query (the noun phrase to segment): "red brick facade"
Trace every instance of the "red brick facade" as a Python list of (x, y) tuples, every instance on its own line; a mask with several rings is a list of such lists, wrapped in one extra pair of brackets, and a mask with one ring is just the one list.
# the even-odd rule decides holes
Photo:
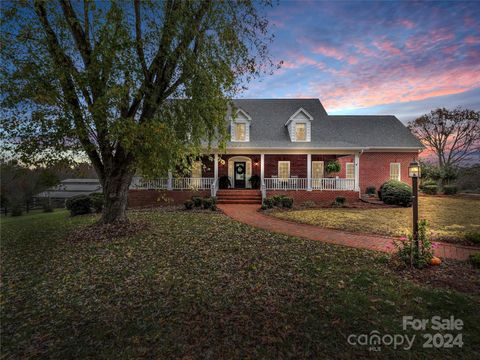
[(377, 191), (381, 185), (390, 178), (390, 163), (400, 163), (401, 177), (401, 181), (411, 185), (411, 180), (408, 175), (408, 166), (413, 159), (418, 159), (418, 153), (416, 152), (407, 153), (393, 152), (365, 152), (360, 157), (360, 164), (359, 168), (360, 174), (360, 189), (363, 194), (368, 186), (375, 186)]
[[(401, 181), (411, 184), (411, 180), (408, 176), (408, 165), (414, 159), (418, 159), (418, 152), (365, 152), (360, 155), (359, 178), (361, 192), (364, 193), (367, 186), (374, 186), (378, 190), (381, 185), (390, 178), (390, 163), (400, 163)], [(129, 207), (148, 206), (158, 206), (168, 204), (180, 204), (195, 195), (204, 197), (210, 195), (210, 190), (196, 191), (180, 190), (164, 191), (142, 190), (129, 190)], [(302, 178), (307, 178), (307, 154), (293, 155), (275, 155), (265, 154), (264, 178), (270, 178), (278, 175), (278, 161), (290, 161), (290, 175)], [(338, 196), (345, 196), (349, 202), (358, 200), (359, 194), (353, 191), (315, 191), (293, 190), (291, 191), (267, 191), (268, 196), (276, 194), (286, 194), (293, 197), (297, 204), (307, 201), (323, 202), (332, 201)], [(261, 166), (261, 155), (250, 155), (222, 155), (221, 159), (225, 160), (225, 164), (219, 164), (218, 176), (228, 176), (228, 160), (234, 156), (244, 156), (252, 159), (252, 175), (260, 176)], [(341, 163), (341, 171), (337, 174), (331, 174), (328, 176), (338, 176), (342, 178), (346, 178), (346, 162), (354, 162), (354, 155), (341, 156), (333, 155), (312, 155), (312, 161), (328, 161), (336, 158)], [(202, 159), (203, 166), (202, 177), (214, 177), (213, 155)]]

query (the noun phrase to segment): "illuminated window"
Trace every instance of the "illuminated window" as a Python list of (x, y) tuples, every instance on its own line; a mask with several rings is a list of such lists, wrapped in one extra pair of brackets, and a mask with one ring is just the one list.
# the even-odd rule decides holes
[(199, 161), (197, 161), (193, 163), (191, 171), (191, 177), (194, 178), (201, 178), (202, 176), (202, 163)]
[(322, 161), (312, 161), (312, 178), (323, 178), (324, 174), (324, 162)]
[(235, 137), (237, 141), (245, 141), (246, 137), (246, 124), (244, 123), (236, 123), (235, 126)]
[(278, 164), (278, 177), (282, 179), (288, 179), (290, 176), (290, 161), (279, 161)]
[(346, 163), (346, 178), (349, 179), (353, 179), (355, 178), (354, 163)]
[(304, 123), (297, 123), (295, 126), (296, 141), (305, 141), (306, 139), (306, 124)]
[(400, 167), (400, 163), (390, 163), (390, 180), (395, 180), (400, 181), (401, 179), (400, 172), (401, 168)]

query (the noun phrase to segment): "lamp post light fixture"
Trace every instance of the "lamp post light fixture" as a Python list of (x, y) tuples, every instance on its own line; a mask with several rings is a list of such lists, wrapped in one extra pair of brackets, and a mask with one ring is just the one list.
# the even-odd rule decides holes
[(413, 194), (412, 198), (413, 216), (413, 237), (416, 249), (416, 254), (418, 258), (419, 254), (419, 250), (418, 231), (418, 180), (421, 176), (421, 169), (419, 164), (415, 159), (409, 164), (408, 171), (409, 177), (412, 178), (412, 184)]

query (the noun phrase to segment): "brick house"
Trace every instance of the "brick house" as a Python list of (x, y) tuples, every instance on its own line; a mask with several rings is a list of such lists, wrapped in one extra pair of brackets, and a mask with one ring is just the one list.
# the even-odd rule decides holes
[[(352, 201), (358, 200), (370, 185), (377, 189), (387, 180), (394, 179), (409, 183), (408, 164), (417, 157), (423, 146), (395, 116), (329, 116), (318, 99), (234, 99), (235, 109), (228, 117), (228, 127), (231, 137), (224, 152), (213, 149), (195, 164), (190, 177), (177, 178), (170, 175), (162, 179), (146, 180), (139, 177), (134, 178), (129, 195), (129, 206), (137, 206), (167, 203), (180, 203), (196, 194), (203, 196), (217, 196), (218, 202), (260, 202), (262, 197), (278, 194), (288, 194), (298, 203), (310, 200), (316, 202), (331, 201), (338, 196), (343, 196)], [(258, 176), (260, 189), (252, 189), (251, 176)], [(220, 189), (221, 179), (229, 178), (229, 189)], [(335, 164), (341, 165), (336, 173), (331, 171)]]

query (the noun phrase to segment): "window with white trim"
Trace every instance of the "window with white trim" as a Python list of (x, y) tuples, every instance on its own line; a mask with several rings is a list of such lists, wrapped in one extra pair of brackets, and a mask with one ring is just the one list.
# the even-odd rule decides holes
[(278, 178), (283, 179), (288, 179), (290, 176), (290, 161), (279, 161), (278, 164)]
[(192, 178), (201, 178), (202, 176), (202, 165), (201, 161), (197, 161), (192, 164), (191, 175)]
[(401, 179), (401, 168), (400, 163), (390, 163), (390, 180), (395, 180), (400, 181)]
[(235, 140), (238, 141), (245, 141), (246, 139), (246, 123), (235, 123)]
[(306, 123), (296, 123), (295, 126), (295, 135), (296, 141), (306, 141)]
[(316, 179), (323, 178), (324, 176), (324, 161), (312, 161), (312, 178)]
[(349, 179), (354, 179), (355, 177), (354, 163), (346, 163), (346, 178)]

